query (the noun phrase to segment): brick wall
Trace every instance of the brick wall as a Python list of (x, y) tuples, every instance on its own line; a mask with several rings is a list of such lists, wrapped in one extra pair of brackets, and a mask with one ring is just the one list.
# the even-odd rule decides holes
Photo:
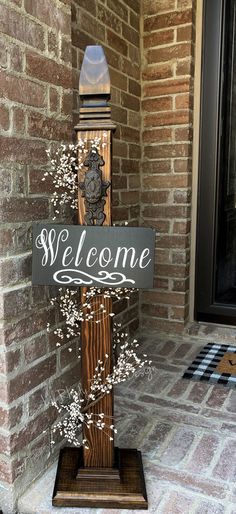
[(1, 335), (0, 358), (0, 480), (6, 489), (0, 488), (0, 506), (7, 511), (17, 492), (23, 489), (36, 475), (42, 471), (52, 456), (50, 445), (50, 426), (55, 414), (49, 404), (51, 392), (75, 381), (78, 371), (75, 359), (75, 342), (72, 354), (68, 352), (68, 346), (56, 352), (56, 342), (52, 334), (47, 334), (46, 327), (48, 320), (54, 325), (57, 320), (57, 312), (50, 306), (48, 289), (44, 287), (31, 287), (31, 229), (32, 221), (51, 219), (53, 212), (49, 200), (50, 184), (41, 180), (47, 165), (46, 148), (63, 140), (71, 139), (72, 129), (71, 111), (69, 107), (72, 96), (71, 37), (71, 12), (67, 2), (56, 0), (1, 0), (0, 5), (0, 219), (0, 278), (1, 290), (0, 299)]
[(155, 289), (142, 293), (142, 326), (173, 332), (181, 332), (188, 319), (189, 295), (190, 229), (191, 205), (192, 133), (193, 93), (194, 26), (195, 10), (194, 0), (143, 0), (144, 25), (143, 46), (142, 101), (143, 129), (142, 182), (142, 220), (157, 230), (156, 247), (156, 258)]
[[(122, 224), (126, 221), (135, 226), (139, 225), (140, 203), (140, 169), (141, 147), (141, 116), (140, 112), (141, 96), (141, 73), (140, 42), (141, 4), (140, 0), (108, 0), (104, 1), (94, 0), (72, 0), (72, 54), (74, 101), (74, 122), (78, 122), (78, 94), (79, 72), (85, 47), (92, 44), (101, 44), (104, 49), (109, 66), (112, 88), (111, 100), (112, 110), (112, 119), (117, 125), (113, 143), (112, 185), (113, 189), (113, 222)], [(138, 295), (134, 295), (129, 305), (125, 300), (116, 306), (116, 312), (121, 312), (120, 318), (123, 324), (127, 324), (130, 331), (137, 329), (139, 312)]]

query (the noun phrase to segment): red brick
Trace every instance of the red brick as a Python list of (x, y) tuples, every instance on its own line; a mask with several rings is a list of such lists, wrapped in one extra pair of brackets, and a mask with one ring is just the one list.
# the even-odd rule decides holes
[(22, 72), (23, 70), (23, 53), (21, 48), (17, 45), (13, 45), (10, 49), (10, 69), (18, 72)]
[(174, 222), (173, 229), (173, 233), (182, 234), (188, 234), (190, 231), (191, 225), (190, 221), (184, 221), (182, 222)]
[(8, 46), (6, 42), (4, 41), (0, 41), (0, 64), (2, 69), (6, 69), (8, 65)]
[(58, 90), (56, 88), (50, 87), (49, 94), (49, 107), (50, 111), (54, 112), (58, 112), (60, 108), (60, 98)]
[(139, 0), (126, 0), (126, 5), (135, 11), (135, 13), (139, 14), (140, 12), (141, 7), (140, 2)]
[(74, 362), (78, 359), (78, 355), (76, 347), (76, 342), (72, 342), (69, 347), (65, 348), (62, 349), (60, 353), (60, 365), (61, 369), (63, 369), (67, 366), (70, 365), (71, 367), (71, 363)]
[(40, 414), (35, 418), (29, 422), (27, 426), (17, 433), (11, 435), (11, 445), (12, 451), (16, 452), (28, 446), (31, 441), (35, 440), (38, 435), (42, 434), (45, 427), (52, 424), (55, 420), (56, 416), (56, 412), (55, 408), (49, 407), (46, 412)]
[(192, 141), (193, 136), (193, 132), (191, 128), (189, 127), (185, 127), (183, 128), (179, 128), (175, 130), (175, 140), (178, 141)]
[(47, 40), (48, 53), (49, 53), (51, 58), (55, 58), (57, 59), (59, 55), (59, 41), (57, 35), (53, 31), (49, 31), (48, 33)]
[(151, 84), (145, 84), (144, 87), (144, 96), (150, 97), (153, 96), (160, 96), (179, 93), (186, 92), (190, 91), (190, 81), (188, 77), (188, 79), (184, 78), (185, 79), (176, 79), (164, 81), (158, 81), (157, 83)]
[(13, 477), (12, 470), (12, 463), (6, 458), (1, 458), (0, 461), (0, 478), (3, 482), (11, 484), (12, 482)]
[(72, 85), (72, 76), (70, 68), (67, 67), (52, 60), (42, 56), (36, 53), (30, 52), (26, 52), (26, 69), (27, 73), (33, 77), (45, 82), (50, 83), (70, 89)]
[(11, 75), (7, 74), (6, 72), (0, 71), (0, 93), (1, 97), (20, 103), (31, 106), (41, 108), (45, 106), (46, 93), (44, 87), (30, 80), (25, 79)]
[(191, 53), (191, 44), (189, 43), (180, 43), (177, 45), (171, 45), (164, 47), (160, 47), (156, 49), (152, 49), (148, 51), (147, 56), (147, 60), (151, 65), (155, 62), (159, 63), (174, 60), (181, 59), (187, 57), (192, 54)]
[(188, 278), (184, 280), (173, 280), (172, 292), (173, 291), (180, 292), (184, 292), (189, 290), (189, 280)]
[(187, 470), (194, 473), (202, 473), (206, 472), (210, 465), (213, 459), (218, 448), (219, 441), (218, 437), (214, 435), (210, 435), (206, 434), (207, 435), (203, 435), (196, 448), (187, 466)]
[(7, 258), (2, 260), (0, 272), (0, 285), (7, 285), (14, 284), (30, 278), (32, 271), (32, 259), (31, 255), (27, 255), (21, 256), (20, 255), (14, 258)]
[[(129, 158), (132, 159), (141, 159), (141, 145), (139, 144), (132, 144), (130, 143), (128, 148), (129, 150)], [(136, 161), (136, 163), (139, 169), (140, 163), (140, 161)]]
[(176, 109), (188, 109), (192, 107), (191, 104), (191, 96), (188, 94), (180, 94), (182, 95), (177, 95), (175, 98), (175, 105)]
[(8, 130), (10, 126), (10, 122), (9, 111), (8, 107), (4, 106), (5, 105), (0, 105), (0, 129), (7, 130)]
[(184, 295), (180, 293), (167, 292), (163, 292), (161, 293), (156, 291), (150, 292), (151, 291), (147, 292), (143, 292), (143, 299), (144, 301), (148, 301), (151, 303), (159, 303), (167, 305), (184, 305), (185, 301), (185, 299)]
[(125, 21), (128, 21), (128, 11), (127, 6), (123, 4), (120, 0), (107, 0), (107, 6), (115, 13), (121, 18)]
[(55, 378), (54, 379), (52, 385), (51, 392), (56, 395), (67, 387), (74, 386), (72, 385), (78, 384), (78, 378), (80, 375), (80, 366), (79, 361), (77, 362), (74, 361), (74, 366), (69, 369), (65, 371), (59, 376)]
[(39, 137), (48, 140), (52, 139), (55, 140), (60, 141), (71, 138), (72, 125), (67, 122), (60, 121), (53, 119), (55, 117), (47, 118), (40, 114), (35, 112), (33, 112), (28, 115), (28, 132), (30, 136)]
[(189, 172), (191, 169), (192, 164), (190, 160), (186, 159), (183, 160), (179, 159), (174, 161), (174, 171), (177, 173), (182, 173)]
[[(140, 17), (138, 13), (133, 13), (135, 12), (130, 11), (130, 17), (129, 21), (131, 26), (139, 32), (140, 30)], [(139, 46), (139, 42), (138, 45), (136, 46)]]
[(56, 370), (56, 356), (54, 355), (44, 359), (44, 360), (20, 374), (20, 373), (13, 379), (9, 383), (9, 399), (13, 401), (14, 400), (22, 396), (55, 374)]
[(13, 109), (13, 128), (14, 132), (22, 134), (25, 133), (26, 124), (25, 121), (25, 112), (23, 109), (16, 107), (14, 108)]
[(33, 20), (25, 16), (16, 10), (10, 9), (5, 5), (2, 4), (1, 7), (0, 30), (4, 33), (29, 45), (42, 50), (44, 49), (44, 32), (42, 26), (41, 26)]
[(171, 142), (172, 140), (172, 129), (168, 128), (159, 128), (161, 129), (157, 129), (145, 130), (143, 133), (143, 142), (148, 142), (152, 143), (156, 142), (157, 143), (162, 141), (163, 142)]
[(140, 80), (140, 65), (134, 62), (130, 59), (127, 59), (124, 57), (121, 62), (121, 68), (122, 72), (136, 80)]
[(143, 11), (145, 15), (151, 15), (168, 11), (175, 10), (176, 5), (175, 0), (145, 0), (143, 8)]
[(207, 401), (207, 405), (212, 408), (217, 408), (221, 409), (229, 395), (229, 390), (215, 386), (214, 386), (212, 391)]
[(153, 112), (165, 111), (172, 110), (173, 104), (173, 100), (171, 96), (165, 96), (167, 97), (153, 99), (149, 99), (143, 100), (142, 105), (142, 107), (144, 111)]
[(23, 406), (24, 405), (20, 404), (16, 406), (9, 409), (1, 407), (0, 408), (0, 419), (1, 427), (6, 429), (10, 429), (15, 427), (14, 426), (20, 423), (23, 413)]
[(157, 481), (161, 480), (169, 486), (170, 488), (170, 484), (173, 484), (177, 487), (187, 487), (189, 491), (195, 492), (214, 498), (212, 499), (222, 498), (224, 499), (227, 493), (227, 487), (214, 480), (202, 478), (194, 476), (189, 473), (183, 473), (177, 470), (172, 470), (161, 467), (155, 465), (155, 467), (153, 466), (151, 470), (150, 470)]
[(193, 35), (193, 26), (190, 24), (185, 26), (177, 28), (177, 40), (178, 42), (183, 41), (192, 41)]
[(156, 317), (157, 318), (161, 318), (168, 319), (168, 309), (169, 308), (158, 305), (151, 305), (143, 303), (142, 306), (142, 312), (147, 315)]
[(131, 79), (129, 79), (129, 93), (133, 94), (140, 98), (141, 96), (141, 86), (139, 82), (135, 80)]
[(140, 197), (139, 191), (128, 191), (124, 192), (121, 192), (121, 202), (124, 204), (134, 205), (139, 203)]
[(169, 191), (161, 190), (163, 191), (145, 191), (141, 193), (141, 199), (142, 203), (147, 204), (155, 204), (168, 203), (169, 193)]
[(3, 229), (1, 230), (0, 231), (0, 252), (1, 254), (5, 254), (7, 251), (11, 251), (14, 247), (14, 229)]
[[(150, 159), (162, 159), (166, 157), (170, 158), (173, 157), (187, 157), (191, 152), (191, 148), (188, 144), (184, 144), (180, 143), (182, 144), (154, 145), (150, 146), (146, 146), (144, 150), (144, 156)], [(176, 183), (180, 185), (176, 187), (185, 187), (186, 185), (190, 185), (190, 177), (187, 178), (182, 175), (177, 175), (173, 181), (173, 183), (176, 179)], [(171, 182), (171, 177), (170, 180)], [(181, 181), (182, 178), (182, 183)]]
[(58, 9), (56, 3), (52, 0), (49, 4), (47, 0), (37, 0), (37, 3), (33, 0), (24, 0), (24, 5), (26, 12), (51, 27), (58, 32), (59, 31), (65, 34), (70, 34), (70, 16), (61, 9)]
[(10, 169), (8, 169), (0, 168), (0, 184), (1, 196), (5, 196), (8, 195), (12, 192), (13, 186), (12, 173)]
[(212, 473), (213, 477), (223, 480), (235, 481), (236, 473), (236, 440), (230, 439), (225, 442), (224, 447), (219, 457), (219, 459)]
[(121, 136), (124, 141), (129, 142), (139, 142), (140, 138), (140, 131), (130, 127), (124, 126), (122, 127), (121, 128)]
[(147, 48), (155, 47), (161, 45), (163, 45), (174, 42), (174, 31), (175, 30), (171, 29), (165, 31), (157, 32), (146, 35), (144, 35), (144, 40), (143, 38), (144, 43), (144, 47)]
[(154, 288), (158, 290), (167, 290), (168, 288), (169, 283), (168, 279), (156, 278), (154, 280)]
[(171, 63), (163, 64), (157, 64), (153, 66), (147, 66), (143, 69), (142, 76), (143, 80), (149, 81), (166, 79), (172, 77), (173, 75), (173, 69)]
[(14, 198), (4, 198), (0, 199), (0, 221), (15, 222), (36, 220), (40, 219), (44, 219), (48, 217), (48, 201), (45, 199), (33, 198), (35, 199)]
[(3, 374), (11, 373), (11, 372), (16, 370), (20, 365), (21, 359), (21, 353), (19, 349), (15, 350), (9, 351), (8, 352), (0, 353), (0, 372)]
[[(129, 184), (128, 188), (129, 190), (136, 189), (140, 190), (140, 185), (141, 181), (140, 176), (132, 175), (128, 177), (128, 184)], [(122, 177), (125, 178), (127, 177)]]
[[(181, 204), (190, 204), (191, 200), (191, 191), (188, 187), (188, 189), (180, 190), (182, 189), (174, 191), (174, 203)], [(191, 178), (189, 175), (189, 185), (191, 185)], [(181, 176), (183, 176), (182, 174)], [(186, 176), (188, 176), (187, 174)]]
[(36, 360), (45, 355), (46, 355), (47, 349), (47, 341), (45, 333), (44, 335), (40, 335), (33, 339), (33, 340), (26, 342), (25, 346), (24, 347), (24, 352), (25, 360), (27, 364)]
[(183, 124), (185, 125), (189, 123), (191, 119), (191, 117), (189, 111), (181, 111), (171, 112), (172, 111), (168, 112), (146, 115), (144, 117), (144, 127), (163, 126), (179, 125)]
[(105, 24), (105, 25), (111, 29), (117, 33), (115, 34), (121, 34), (121, 29), (122, 23), (120, 19), (112, 12), (104, 6), (103, 5), (99, 5), (99, 10), (98, 8), (97, 16), (98, 20)]
[[(87, 45), (88, 46), (90, 44), (95, 44), (96, 42), (92, 37), (87, 34), (82, 31), (84, 30), (78, 30), (77, 27), (73, 27), (72, 25), (72, 43), (74, 46), (75, 47), (80, 49), (84, 51)], [(73, 53), (73, 49), (72, 47), (72, 51)], [(77, 57), (76, 60), (77, 62)]]
[[(92, 35), (95, 39), (98, 39), (102, 41), (105, 41), (105, 28), (98, 20), (94, 15), (89, 15), (85, 12), (81, 10), (79, 12), (79, 25), (84, 28), (82, 29), (87, 33)], [(109, 46), (113, 47), (112, 43), (110, 46), (108, 35), (107, 33), (107, 39)]]
[(113, 85), (114, 86), (125, 91), (127, 90), (127, 78), (124, 74), (119, 71), (111, 69), (110, 72), (111, 82)]
[[(147, 174), (166, 173), (170, 173), (171, 171), (171, 161), (169, 160), (157, 160), (155, 161), (146, 161), (142, 163), (142, 170), (143, 174)], [(158, 128), (157, 133), (159, 129)]]
[(44, 164), (48, 160), (46, 152), (47, 146), (45, 142), (35, 140), (6, 137), (0, 137), (0, 157), (2, 161), (6, 160), (12, 162), (16, 162), (24, 164), (39, 164), (37, 163)]
[[(170, 262), (171, 258), (170, 252), (169, 249), (157, 248), (155, 252), (155, 257), (156, 261), (155, 264), (155, 268), (157, 268), (157, 265), (160, 263), (166, 263)], [(154, 272), (157, 273), (157, 269), (155, 269)]]
[(170, 174), (166, 175), (158, 174), (157, 175), (150, 177), (144, 177), (143, 181), (143, 185), (144, 189), (159, 189), (173, 188), (186, 187), (189, 183), (189, 177), (187, 174), (183, 175), (178, 175)]
[(140, 109), (140, 100), (136, 97), (127, 93), (123, 93), (122, 91), (121, 101), (121, 105), (127, 108), (127, 109), (131, 109), (135, 111), (139, 111)]
[(190, 217), (190, 209), (187, 208), (189, 207), (181, 206), (175, 206), (170, 205), (166, 206), (147, 206), (143, 211), (143, 216), (146, 217), (144, 216), (150, 217), (155, 219), (158, 218), (167, 218), (171, 219), (172, 217), (185, 218), (186, 216)]
[(41, 411), (41, 412), (50, 406), (52, 401), (48, 393), (47, 386), (43, 386), (38, 389), (29, 396), (28, 404), (29, 412), (29, 417), (35, 416), (37, 414)]
[(188, 386), (188, 383), (182, 379), (178, 379), (171, 389), (167, 394), (169, 396), (174, 399), (178, 399), (182, 397), (185, 393)]
[(125, 23), (123, 23), (122, 26), (122, 34), (123, 38), (131, 43), (136, 46), (139, 47), (140, 41), (139, 31), (135, 30), (130, 26)]
[(195, 403), (202, 403), (206, 396), (209, 391), (209, 386), (208, 384), (199, 382), (192, 385), (190, 392), (187, 399)]
[(2, 295), (0, 307), (1, 314), (3, 319), (8, 319), (17, 316), (19, 316), (25, 312), (30, 309), (31, 299), (31, 292), (29, 286), (25, 286), (23, 287), (19, 287), (19, 289), (9, 289)]
[(170, 235), (165, 236), (163, 235), (158, 235), (157, 238), (157, 246), (163, 248), (181, 248), (179, 249), (185, 248), (189, 241), (189, 238), (186, 236), (182, 236), (178, 235), (174, 236)]
[(183, 75), (181, 76), (192, 75), (193, 77), (194, 72), (194, 68), (191, 56), (190, 58), (183, 60), (178, 62), (176, 68), (176, 75), (179, 76)]
[(170, 12), (166, 14), (159, 15), (153, 16), (144, 20), (144, 28), (145, 32), (148, 32), (175, 26), (184, 25), (192, 22), (192, 10), (190, 9), (182, 12)]

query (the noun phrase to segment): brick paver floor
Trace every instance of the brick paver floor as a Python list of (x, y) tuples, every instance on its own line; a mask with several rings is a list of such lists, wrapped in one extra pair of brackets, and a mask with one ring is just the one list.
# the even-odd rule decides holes
[[(118, 434), (118, 443), (120, 447), (135, 447), (142, 450), (149, 504), (149, 512), (154, 514), (236, 514), (236, 390), (210, 384), (185, 380), (181, 378), (184, 371), (208, 340), (193, 336), (177, 337), (153, 334), (142, 339), (142, 348), (152, 360), (152, 364), (122, 387), (117, 388), (115, 399)], [(55, 470), (55, 466), (44, 475), (19, 501), (19, 514), (46, 514), (53, 513), (114, 514), (131, 512), (126, 510), (97, 509), (56, 509), (51, 507), (51, 499)], [(139, 513), (144, 511), (131, 511)]]

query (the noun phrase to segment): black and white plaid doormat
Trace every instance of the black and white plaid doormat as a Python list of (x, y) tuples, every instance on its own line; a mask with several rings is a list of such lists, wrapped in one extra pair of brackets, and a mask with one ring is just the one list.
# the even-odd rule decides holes
[(207, 381), (211, 383), (216, 383), (232, 387), (236, 387), (236, 346), (231, 346), (223, 344), (209, 343), (199, 352), (196, 358), (184, 374), (183, 378), (202, 381)]

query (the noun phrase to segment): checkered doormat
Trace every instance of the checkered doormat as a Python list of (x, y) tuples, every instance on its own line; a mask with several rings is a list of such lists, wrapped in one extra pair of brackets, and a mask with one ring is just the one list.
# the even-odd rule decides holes
[(223, 344), (208, 343), (200, 352), (190, 366), (183, 375), (183, 378), (204, 381), (221, 384), (231, 387), (236, 387), (236, 346), (231, 346)]

